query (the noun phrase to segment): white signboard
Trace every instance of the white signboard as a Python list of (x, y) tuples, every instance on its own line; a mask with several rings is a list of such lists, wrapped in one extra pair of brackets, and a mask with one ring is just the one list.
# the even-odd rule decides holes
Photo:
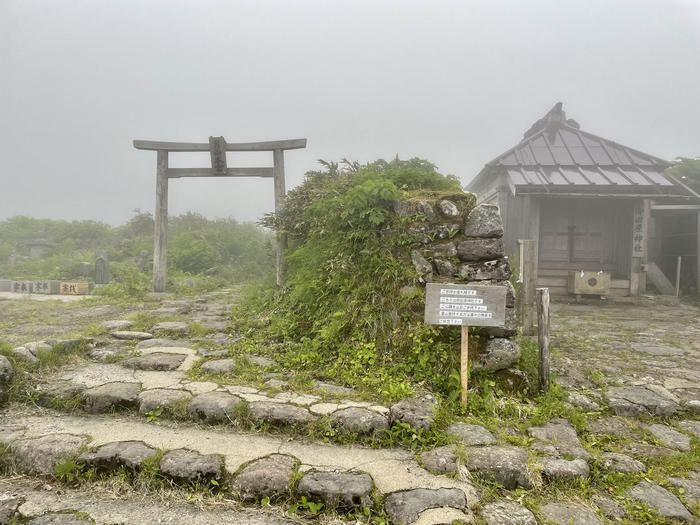
[(505, 318), (506, 288), (502, 286), (445, 284), (435, 283), (429, 283), (426, 288), (425, 321), (428, 324), (466, 326), (504, 326)]

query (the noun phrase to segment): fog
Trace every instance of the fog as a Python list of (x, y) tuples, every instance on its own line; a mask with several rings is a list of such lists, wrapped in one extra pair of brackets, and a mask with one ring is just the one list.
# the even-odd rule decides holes
[[(299, 184), (307, 170), (318, 168), (317, 159), (370, 161), (379, 158), (420, 156), (467, 183), (488, 161), (516, 144), (529, 126), (559, 101), (583, 129), (666, 159), (700, 155), (700, 2), (679, 0), (487, 1), (311, 1), (1, 0), (0, 9), (0, 220), (18, 214), (47, 218), (92, 219), (115, 224), (127, 221), (135, 209), (154, 210), (156, 153), (133, 149), (132, 139), (206, 142), (210, 135), (223, 135), (228, 142), (308, 138), (308, 148), (285, 153), (288, 187)], [(170, 183), (170, 214), (194, 211), (207, 216), (254, 220), (273, 208), (272, 180), (266, 179), (179, 179)], [(272, 154), (229, 154), (228, 166), (270, 166)], [(209, 154), (173, 154), (172, 167), (208, 166)]]

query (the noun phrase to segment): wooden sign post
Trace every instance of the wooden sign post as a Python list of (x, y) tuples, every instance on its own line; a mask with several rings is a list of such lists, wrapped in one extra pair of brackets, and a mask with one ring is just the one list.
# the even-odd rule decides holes
[[(282, 204), (285, 197), (284, 150), (306, 148), (306, 139), (302, 139), (249, 143), (227, 143), (223, 137), (209, 137), (209, 143), (182, 143), (155, 141), (134, 140), (133, 144), (136, 149), (157, 151), (157, 176), (156, 191), (153, 284), (153, 292), (164, 292), (166, 281), (167, 251), (168, 183), (170, 178), (193, 177), (267, 177), (274, 178), (274, 201), (276, 213)], [(226, 151), (273, 151), (273, 167), (228, 168), (226, 156)], [(212, 168), (169, 168), (168, 163), (169, 152), (210, 152)], [(279, 233), (277, 239), (277, 285), (283, 286), (285, 278), (285, 272), (283, 255), (286, 244), (286, 235)]]
[(468, 379), (468, 340), (469, 326), (461, 326), (461, 339), (460, 370), (461, 400), (461, 404), (466, 405), (467, 403)]
[(424, 322), (428, 324), (461, 326), (461, 350), (460, 363), (461, 397), (462, 404), (467, 405), (468, 371), (468, 336), (469, 326), (496, 326), (503, 327), (505, 323), (506, 293), (506, 288), (501, 286), (444, 284), (438, 283), (429, 283), (426, 287), (425, 315)]
[(537, 296), (538, 337), (539, 355), (539, 364), (538, 373), (540, 390), (544, 392), (548, 391), (550, 383), (550, 351), (549, 353), (550, 341), (549, 331), (550, 323), (550, 312), (549, 307), (550, 303), (549, 288), (538, 288), (536, 292)]

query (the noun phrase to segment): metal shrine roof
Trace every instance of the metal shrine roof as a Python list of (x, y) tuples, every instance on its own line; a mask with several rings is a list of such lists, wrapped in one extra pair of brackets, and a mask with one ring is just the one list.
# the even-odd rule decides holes
[(515, 194), (542, 193), (566, 194), (571, 193), (640, 194), (652, 196), (669, 196), (698, 197), (692, 190), (670, 178), (663, 173), (672, 163), (581, 130), (578, 123), (572, 119), (567, 119), (560, 102), (526, 132), (520, 143), (485, 165), (481, 172), (467, 185), (470, 189), (477, 186), (490, 174), (494, 176), (504, 171), (508, 176), (511, 188)]

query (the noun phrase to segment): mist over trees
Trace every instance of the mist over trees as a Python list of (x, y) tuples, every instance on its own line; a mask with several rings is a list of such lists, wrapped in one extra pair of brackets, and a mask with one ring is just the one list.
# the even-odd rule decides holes
[(700, 157), (696, 158), (688, 158), (682, 157), (677, 159), (677, 161), (667, 172), (678, 181), (686, 185), (698, 193), (700, 193)]
[[(137, 209), (128, 223), (115, 227), (96, 221), (68, 221), (15, 216), (0, 222), (0, 276), (7, 279), (42, 279), (87, 280), (92, 275), (86, 272), (86, 263), (93, 265), (96, 256), (106, 255), (117, 282), (129, 278), (138, 280), (138, 288), (147, 289), (152, 269), (152, 258), (154, 222), (151, 214)], [(262, 278), (275, 269), (270, 234), (253, 223), (240, 223), (233, 219), (208, 219), (196, 213), (189, 212), (169, 219), (168, 260), (170, 283), (177, 289), (189, 278), (189, 284), (198, 289), (209, 288), (225, 283), (248, 281)], [(31, 246), (39, 244), (45, 252), (40, 256), (31, 257)], [(138, 271), (139, 262), (144, 272)]]

